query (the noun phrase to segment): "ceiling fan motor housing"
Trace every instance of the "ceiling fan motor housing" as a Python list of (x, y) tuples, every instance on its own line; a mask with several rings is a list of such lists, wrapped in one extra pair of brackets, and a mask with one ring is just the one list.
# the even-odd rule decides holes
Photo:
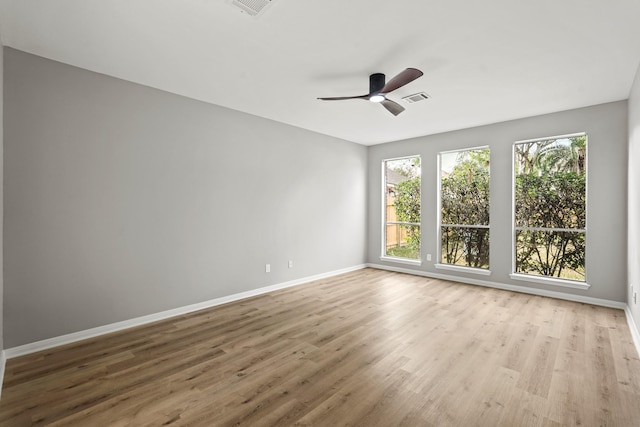
[(370, 75), (370, 88), (369, 93), (371, 94), (378, 93), (385, 85), (385, 74), (379, 73), (375, 73)]

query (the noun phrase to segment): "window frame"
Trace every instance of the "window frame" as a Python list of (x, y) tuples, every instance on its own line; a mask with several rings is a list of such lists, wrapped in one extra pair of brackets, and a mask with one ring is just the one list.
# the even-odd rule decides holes
[[(515, 141), (512, 145), (511, 167), (512, 171), (511, 189), (512, 195), (511, 208), (511, 246), (512, 258), (510, 278), (515, 280), (547, 285), (586, 290), (591, 286), (588, 282), (587, 268), (588, 264), (588, 209), (589, 163), (588, 159), (589, 153), (589, 135), (585, 132), (578, 132), (576, 133), (566, 134)], [(585, 136), (587, 142), (585, 156), (585, 224), (584, 229), (562, 229), (538, 227), (516, 227), (516, 145), (551, 140), (568, 139), (581, 136)], [(516, 271), (516, 254), (517, 232), (523, 229), (530, 229), (536, 231), (562, 231), (579, 232), (584, 233), (585, 246), (584, 263), (585, 274), (584, 281), (571, 279), (522, 273)]]
[[(445, 263), (442, 262), (442, 175), (442, 155), (445, 154), (466, 152), (470, 151), (489, 150), (491, 157), (491, 149), (489, 145), (484, 145), (466, 148), (441, 151), (437, 153), (437, 193), (436, 210), (437, 243), (435, 268), (439, 269), (484, 275), (491, 275), (491, 248), (489, 251), (489, 268), (483, 268), (464, 266)], [(478, 225), (462, 226), (462, 228), (488, 228), (491, 235), (491, 219), (489, 219), (489, 225)], [(491, 209), (491, 203), (489, 203), (489, 209)], [(450, 224), (447, 226), (459, 226)], [(489, 178), (491, 183), (491, 172)]]
[(381, 195), (382, 193), (381, 210), (382, 217), (381, 226), (381, 251), (380, 260), (419, 266), (422, 264), (422, 258), (423, 254), (422, 247), (422, 217), (423, 211), (421, 202), (420, 215), (420, 223), (409, 223), (394, 221), (392, 223), (397, 224), (416, 225), (420, 228), (419, 259), (391, 256), (386, 254), (387, 236), (387, 227), (388, 223), (387, 218), (387, 193), (386, 170), (387, 162), (416, 158), (420, 159), (420, 197), (422, 202), (422, 190), (423, 186), (422, 173), (422, 159), (420, 154), (412, 155), (390, 158), (383, 159), (381, 163)]

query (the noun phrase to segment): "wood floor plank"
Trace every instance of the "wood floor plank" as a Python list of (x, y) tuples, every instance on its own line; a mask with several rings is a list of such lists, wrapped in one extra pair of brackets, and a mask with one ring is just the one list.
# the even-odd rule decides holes
[(5, 426), (343, 426), (640, 426), (640, 364), (623, 311), (369, 268), (64, 346), (9, 360), (0, 405), (0, 425)]

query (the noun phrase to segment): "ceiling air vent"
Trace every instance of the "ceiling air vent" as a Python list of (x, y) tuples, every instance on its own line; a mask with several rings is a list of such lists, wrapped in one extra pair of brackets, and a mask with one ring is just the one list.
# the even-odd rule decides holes
[(262, 14), (267, 7), (272, 3), (272, 0), (230, 0), (231, 4), (239, 8), (240, 8), (241, 12), (248, 14), (248, 15), (256, 17)]
[(408, 103), (414, 103), (422, 101), (429, 99), (429, 97), (426, 93), (422, 92), (414, 94), (401, 98)]

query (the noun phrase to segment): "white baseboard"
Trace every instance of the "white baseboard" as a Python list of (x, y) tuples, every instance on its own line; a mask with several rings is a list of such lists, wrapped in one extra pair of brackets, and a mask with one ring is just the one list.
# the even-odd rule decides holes
[(5, 351), (1, 351), (0, 354), (0, 397), (1, 399), (3, 384), (4, 377), (6, 362), (6, 356)]
[(403, 273), (416, 275), (433, 278), (483, 286), (488, 287), (541, 296), (590, 304), (612, 308), (625, 309), (627, 304), (621, 302), (571, 294), (555, 291), (551, 291), (514, 285), (500, 283), (489, 281), (428, 272), (390, 266), (374, 264), (367, 264), (368, 267)]
[(73, 333), (47, 339), (7, 349), (3, 353), (3, 358), (9, 359), (67, 344), (102, 335), (170, 318), (200, 310), (267, 293), (350, 272), (366, 268), (365, 264), (320, 274), (260, 288), (194, 304), (110, 324)]
[(631, 332), (632, 337), (637, 353), (640, 358), (640, 335), (639, 331), (638, 326), (635, 322), (630, 309), (628, 305), (625, 308), (625, 312), (628, 325)]

